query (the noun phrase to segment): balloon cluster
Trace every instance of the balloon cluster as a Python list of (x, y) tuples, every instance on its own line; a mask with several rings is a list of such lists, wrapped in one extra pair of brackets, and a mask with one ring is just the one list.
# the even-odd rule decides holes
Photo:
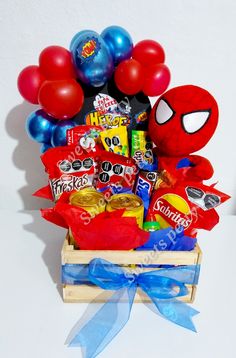
[(135, 45), (132, 52), (132, 58), (121, 62), (115, 70), (115, 82), (120, 91), (121, 91), (128, 95), (134, 95), (141, 91), (148, 96), (157, 96), (162, 94), (168, 87), (170, 80), (170, 72), (168, 68), (164, 63), (165, 59), (165, 54), (161, 45), (155, 41), (151, 40), (143, 40)]
[(91, 30), (84, 30), (77, 33), (72, 40), (70, 46), (70, 51), (60, 46), (49, 46), (42, 51), (39, 57), (39, 64), (29, 66), (22, 70), (18, 77), (18, 89), (23, 98), (33, 104), (39, 104), (42, 108), (32, 113), (27, 119), (26, 128), (28, 135), (34, 140), (42, 144), (41, 153), (53, 146), (66, 145), (66, 131), (76, 125), (72, 119), (80, 112), (83, 105), (84, 97), (82, 86), (100, 87), (106, 84), (114, 74), (115, 83), (119, 90), (127, 95), (134, 95), (141, 91), (148, 96), (157, 96), (164, 92), (168, 86), (170, 79), (170, 71), (164, 63), (165, 57), (164, 50), (157, 42), (150, 40), (144, 40), (133, 46), (132, 38), (126, 30), (118, 26), (109, 26), (100, 34)]

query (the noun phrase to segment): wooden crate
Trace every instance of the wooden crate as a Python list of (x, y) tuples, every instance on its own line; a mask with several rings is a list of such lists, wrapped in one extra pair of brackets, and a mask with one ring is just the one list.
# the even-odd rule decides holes
[[(193, 251), (117, 251), (105, 251), (101, 250), (97, 251), (83, 250), (75, 250), (73, 245), (70, 245), (67, 237), (64, 242), (61, 254), (62, 261), (62, 265), (71, 264), (88, 264), (93, 258), (101, 258), (122, 266), (132, 269), (132, 265), (174, 265), (178, 266), (183, 265), (198, 265), (201, 263), (202, 253), (200, 248), (197, 244)], [(67, 303), (85, 303), (93, 301), (98, 302), (105, 302), (110, 295), (110, 291), (104, 290), (96, 286), (83, 284), (79, 285), (67, 285), (63, 285), (63, 300)], [(191, 303), (194, 301), (196, 290), (196, 285), (187, 285), (189, 290), (188, 295), (180, 298), (181, 301)], [(140, 290), (138, 288), (135, 300), (135, 302), (150, 302), (149, 298)], [(155, 268), (141, 267), (142, 272), (155, 270)]]

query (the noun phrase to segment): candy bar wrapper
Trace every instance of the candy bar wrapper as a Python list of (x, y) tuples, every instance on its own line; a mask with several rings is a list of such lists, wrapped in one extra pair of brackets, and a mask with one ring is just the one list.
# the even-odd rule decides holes
[(149, 206), (151, 195), (155, 187), (158, 177), (159, 174), (157, 172), (153, 172), (145, 171), (141, 170), (138, 175), (135, 188), (135, 194), (139, 196), (142, 200), (144, 205), (144, 216), (146, 216)]
[(178, 186), (171, 188), (164, 188), (156, 190), (152, 197), (147, 216), (147, 221), (158, 221), (162, 229), (170, 226), (172, 227), (183, 226), (186, 235), (195, 237), (197, 229), (211, 230), (219, 221), (219, 217), (215, 210), (216, 207), (230, 198), (230, 196), (219, 191), (213, 186), (208, 186), (201, 183), (191, 182), (189, 183), (182, 183), (182, 185), (178, 184)]
[(154, 169), (152, 166), (154, 162), (154, 158), (152, 150), (153, 146), (153, 145), (146, 131), (142, 131), (134, 130), (132, 132), (131, 154), (131, 156), (135, 161), (137, 165), (140, 169), (147, 170), (151, 171), (150, 170)]

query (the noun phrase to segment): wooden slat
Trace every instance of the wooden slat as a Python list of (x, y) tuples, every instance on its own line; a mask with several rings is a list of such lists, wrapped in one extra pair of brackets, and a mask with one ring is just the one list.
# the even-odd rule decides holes
[[(62, 257), (62, 264), (88, 264), (93, 258), (102, 258), (111, 262), (114, 263), (125, 266), (135, 265), (155, 265), (153, 264), (162, 265), (190, 265), (201, 264), (202, 256), (202, 252), (198, 244), (193, 251), (123, 251), (99, 250), (95, 251), (85, 250), (75, 250), (73, 245), (69, 245), (68, 238), (64, 242), (61, 255)], [(96, 302), (106, 302), (106, 301), (110, 295), (110, 291), (105, 291), (98, 287), (86, 285), (63, 285), (63, 296), (64, 302), (73, 303), (79, 302), (81, 303), (85, 303), (93, 301)], [(190, 303), (194, 301), (196, 290), (196, 286), (189, 285), (189, 294), (179, 300)], [(138, 290), (135, 298), (135, 302), (149, 302), (149, 299), (142, 291)], [(146, 268), (144, 267), (140, 268), (130, 267), (140, 273), (146, 271), (154, 270), (154, 268)]]
[(198, 256), (196, 264), (201, 265), (202, 261), (202, 255), (203, 257), (202, 251), (199, 245), (197, 243), (196, 247), (198, 252)]
[(62, 256), (62, 264), (88, 264), (92, 259), (97, 258), (101, 258), (109, 261), (113, 263), (123, 265), (136, 264), (149, 265), (153, 264), (180, 265), (190, 265), (197, 264), (201, 257), (201, 251), (198, 244), (195, 249), (191, 251), (139, 251), (103, 250), (74, 250), (72, 245), (69, 245), (67, 239), (63, 245)]
[[(107, 291), (100, 288), (96, 286), (80, 285), (64, 285), (63, 290), (63, 299), (65, 303), (89, 303), (93, 301), (96, 302), (106, 302), (111, 295), (111, 291)], [(187, 285), (190, 293), (186, 296), (179, 298), (180, 301), (188, 303), (192, 303), (194, 299), (196, 290), (196, 286)], [(135, 303), (146, 302), (150, 302), (149, 297), (144, 294), (139, 288), (135, 297)]]

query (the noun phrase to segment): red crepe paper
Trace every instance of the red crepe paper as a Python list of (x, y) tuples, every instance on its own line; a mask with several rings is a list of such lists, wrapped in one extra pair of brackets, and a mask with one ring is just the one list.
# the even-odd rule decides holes
[(84, 220), (83, 224), (78, 225), (75, 221), (69, 223), (75, 241), (80, 249), (87, 250), (130, 250), (143, 245), (149, 238), (149, 233), (139, 228), (135, 217), (122, 217), (124, 210), (118, 210), (110, 213), (106, 212), (98, 215), (89, 221)]
[(46, 209), (42, 209), (40, 210), (41, 214), (42, 217), (46, 220), (58, 226), (68, 229), (68, 225), (65, 221), (61, 215), (56, 212), (55, 212), (54, 208), (50, 208)]
[(52, 201), (54, 200), (52, 194), (51, 190), (50, 185), (48, 185), (39, 189), (34, 193), (31, 195), (38, 197), (46, 199)]
[(197, 216), (198, 214), (197, 221), (198, 229), (202, 229), (210, 231), (211, 230), (219, 223), (219, 216), (215, 209), (211, 209), (213, 210), (207, 211), (199, 210)]
[(41, 209), (41, 216), (46, 220), (58, 226), (69, 229), (71, 220), (75, 220), (78, 222), (84, 218), (91, 218), (90, 214), (86, 211), (81, 208), (73, 206), (69, 204), (69, 198), (72, 192), (66, 192), (61, 195), (61, 196), (53, 208), (43, 209)]
[(70, 228), (72, 232), (74, 240), (79, 248), (85, 250), (130, 250), (138, 247), (144, 245), (149, 238), (149, 233), (139, 228), (135, 217), (123, 217), (124, 210), (117, 210), (113, 212), (103, 212), (94, 217), (93, 217), (86, 211), (81, 208), (69, 204), (69, 198), (71, 192), (67, 193), (63, 193), (54, 208), (46, 209), (42, 209), (41, 212), (42, 217), (51, 222), (59, 226), (66, 228)]

